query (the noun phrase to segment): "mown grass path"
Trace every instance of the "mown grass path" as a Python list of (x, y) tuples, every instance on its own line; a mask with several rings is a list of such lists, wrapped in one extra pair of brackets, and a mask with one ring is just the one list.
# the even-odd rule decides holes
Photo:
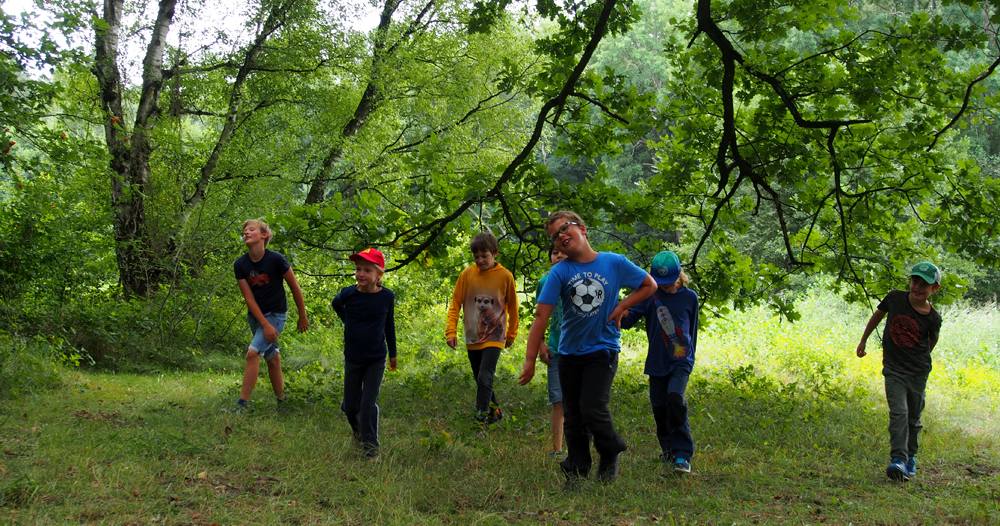
[(633, 334), (626, 338), (626, 357), (613, 391), (613, 409), (619, 429), (630, 445), (619, 481), (607, 486), (594, 483), (570, 494), (562, 491), (557, 466), (547, 457), (548, 427), (543, 376), (524, 389), (516, 386), (520, 350), (506, 353), (497, 381), (507, 420), (481, 436), (467, 429), (473, 391), (462, 353), (415, 347), (400, 357), (401, 371), (387, 375), (381, 399), (383, 455), (378, 463), (365, 462), (350, 443), (347, 425), (338, 409), (339, 358), (304, 339), (290, 347), (288, 364), (320, 362), (326, 371), (297, 378), (299, 403), (279, 414), (264, 378), (257, 389), (253, 411), (240, 415), (228, 414), (238, 382), (238, 360), (224, 373), (173, 372), (150, 375), (118, 375), (79, 370), (67, 373), (63, 387), (0, 404), (0, 523), (8, 524), (726, 524), (984, 524), (1000, 522), (1000, 463), (997, 459), (997, 369), (942, 339), (941, 355), (931, 379), (918, 475), (911, 483), (892, 483), (883, 476), (888, 447), (878, 352), (862, 361), (851, 355), (860, 326), (852, 320), (814, 318), (789, 327), (757, 312), (704, 330), (698, 367), (689, 389), (692, 426), (698, 448), (689, 477), (661, 471), (641, 368), (643, 355)]

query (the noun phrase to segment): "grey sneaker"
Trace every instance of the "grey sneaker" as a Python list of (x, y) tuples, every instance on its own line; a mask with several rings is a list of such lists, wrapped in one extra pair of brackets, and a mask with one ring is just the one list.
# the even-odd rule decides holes
[(891, 479), (897, 481), (907, 481), (909, 480), (905, 463), (902, 459), (893, 459), (886, 469), (886, 476)]

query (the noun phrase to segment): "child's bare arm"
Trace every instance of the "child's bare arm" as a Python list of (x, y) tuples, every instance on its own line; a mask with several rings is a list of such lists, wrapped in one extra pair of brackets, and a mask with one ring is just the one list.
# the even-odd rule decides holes
[(247, 305), (250, 314), (261, 326), (264, 331), (265, 341), (268, 343), (273, 343), (277, 341), (278, 335), (277, 331), (268, 321), (264, 316), (253, 296), (252, 291), (248, 283), (245, 279), (239, 279), (238, 285)]
[(655, 291), (657, 287), (656, 283), (648, 273), (640, 286), (636, 289), (617, 305), (609, 317), (607, 321), (615, 321), (617, 327), (621, 330), (621, 318), (627, 314), (630, 308), (652, 295)]
[(305, 332), (309, 326), (304, 303), (304, 298), (301, 289), (297, 283), (293, 270), (289, 268), (282, 277), (288, 284), (293, 296), (298, 312), (298, 316), (297, 327), (300, 332)]
[(539, 348), (542, 342), (546, 326), (551, 315), (554, 309), (554, 305), (539, 303), (536, 307), (536, 314), (529, 333), (526, 348), (526, 357), (522, 372), (519, 378), (519, 385), (525, 385), (530, 382), (534, 375), (535, 364), (538, 354)]
[(508, 281), (507, 289), (505, 292), (505, 307), (508, 326), (505, 335), (505, 348), (511, 347), (517, 335), (519, 323), (519, 307), (516, 290), (516, 286), (512, 276)]
[(461, 274), (455, 286), (451, 303), (449, 305), (445, 332), (447, 345), (454, 349), (457, 345), (457, 328), (460, 312), (463, 306), (464, 298), (464, 282)]
[(882, 320), (886, 314), (886, 312), (876, 309), (867, 324), (860, 342), (857, 347), (856, 351), (857, 357), (864, 357), (866, 354), (866, 343), (868, 338)]

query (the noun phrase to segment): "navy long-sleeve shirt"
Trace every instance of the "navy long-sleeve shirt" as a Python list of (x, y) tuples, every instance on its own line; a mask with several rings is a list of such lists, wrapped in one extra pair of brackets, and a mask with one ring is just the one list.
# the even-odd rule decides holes
[(622, 320), (621, 326), (622, 330), (634, 327), (640, 319), (645, 318), (645, 325), (649, 346), (644, 374), (655, 376), (667, 376), (674, 370), (680, 368), (690, 373), (693, 369), (697, 337), (699, 304), (697, 294), (692, 290), (682, 286), (676, 293), (668, 294), (657, 288), (653, 295), (630, 309), (628, 313)]
[(332, 307), (344, 324), (344, 353), (347, 360), (354, 362), (369, 362), (386, 359), (387, 351), (390, 358), (395, 358), (397, 353), (394, 314), (394, 294), (390, 289), (383, 287), (376, 293), (366, 293), (358, 291), (355, 284), (342, 289), (332, 300)]

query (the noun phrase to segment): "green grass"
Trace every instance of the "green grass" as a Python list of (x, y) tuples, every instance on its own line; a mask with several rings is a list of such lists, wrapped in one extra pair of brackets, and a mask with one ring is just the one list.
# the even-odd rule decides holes
[(283, 356), (293, 393), (300, 401), (286, 412), (276, 413), (266, 376), (260, 379), (251, 411), (240, 416), (222, 412), (234, 402), (243, 365), (238, 354), (212, 356), (211, 371), (121, 376), (80, 369), (65, 373), (62, 386), (0, 404), (0, 524), (636, 524), (979, 524), (1000, 522), (1000, 462), (993, 457), (997, 449), (1000, 319), (995, 307), (948, 310), (929, 385), (918, 477), (908, 484), (889, 483), (883, 473), (888, 454), (887, 419), (880, 372), (881, 353), (875, 336), (864, 360), (853, 353), (868, 314), (824, 295), (805, 300), (802, 321), (788, 325), (760, 309), (717, 321), (700, 333), (698, 364), (688, 391), (697, 450), (690, 477), (661, 473), (642, 367), (645, 346), (642, 332), (629, 332), (611, 404), (619, 430), (629, 443), (620, 480), (609, 486), (595, 484), (564, 494), (557, 467), (548, 457), (548, 414), (542, 373), (526, 388), (515, 386), (523, 355), (523, 342), (504, 354), (496, 383), (508, 419), (481, 437), (468, 430), (474, 390), (465, 355), (443, 346), (443, 309), (427, 310), (401, 331), (399, 372), (387, 373), (381, 397), (383, 454), (379, 463), (366, 463), (350, 443), (347, 423), (337, 407), (341, 384), (339, 335), (333, 330), (286, 338)]

